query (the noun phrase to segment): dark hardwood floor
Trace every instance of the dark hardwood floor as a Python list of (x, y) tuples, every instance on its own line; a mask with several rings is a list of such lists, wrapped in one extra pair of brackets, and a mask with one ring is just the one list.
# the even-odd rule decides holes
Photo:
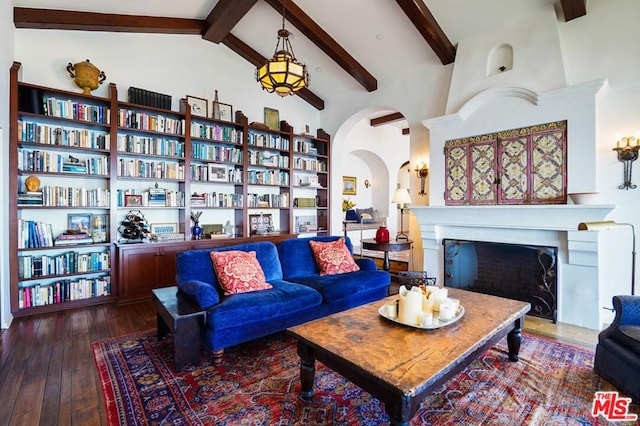
[(10, 328), (0, 333), (0, 425), (106, 425), (105, 409), (97, 371), (93, 358), (91, 342), (156, 327), (156, 314), (151, 301), (118, 307), (115, 303), (26, 318), (14, 319)]
[[(106, 425), (106, 415), (97, 371), (92, 354), (91, 343), (107, 338), (156, 328), (156, 313), (151, 301), (119, 307), (109, 304), (26, 318), (15, 319), (9, 329), (0, 331), (0, 425)], [(583, 329), (528, 317), (525, 323), (525, 329), (564, 341), (595, 347), (596, 331)]]

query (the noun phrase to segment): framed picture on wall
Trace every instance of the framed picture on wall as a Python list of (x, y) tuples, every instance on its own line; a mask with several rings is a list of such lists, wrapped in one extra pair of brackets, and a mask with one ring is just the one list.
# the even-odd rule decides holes
[(347, 176), (343, 176), (342, 181), (343, 179), (343, 189), (342, 194), (345, 195), (357, 195), (356, 186), (357, 181), (356, 177)]

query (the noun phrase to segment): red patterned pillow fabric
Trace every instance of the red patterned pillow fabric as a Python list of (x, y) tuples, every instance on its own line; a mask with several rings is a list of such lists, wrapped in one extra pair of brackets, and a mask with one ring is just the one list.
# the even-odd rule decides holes
[(309, 243), (317, 265), (320, 271), (320, 275), (333, 275), (356, 271), (360, 269), (354, 260), (345, 243), (345, 239), (342, 237), (337, 240), (329, 242), (323, 242), (310, 240)]
[(230, 250), (228, 251), (212, 251), (210, 254), (218, 281), (224, 290), (225, 295), (237, 294), (247, 292), (272, 288), (272, 285), (268, 284), (263, 271), (257, 259), (255, 251), (250, 251)]

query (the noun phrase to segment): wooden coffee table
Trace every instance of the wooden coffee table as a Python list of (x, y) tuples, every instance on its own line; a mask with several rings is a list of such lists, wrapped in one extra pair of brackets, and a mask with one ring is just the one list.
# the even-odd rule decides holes
[(448, 326), (434, 330), (424, 330), (395, 323), (380, 316), (377, 310), (388, 300), (394, 300), (395, 296), (292, 327), (287, 330), (298, 342), (298, 353), (301, 359), (300, 375), (301, 379), (300, 398), (308, 400), (312, 399), (316, 359), (342, 375), (383, 402), (393, 425), (408, 425), (423, 399), (463, 369), (473, 360), (501, 339), (507, 337), (510, 361), (517, 361), (521, 340), (521, 330), (525, 315), (530, 309), (530, 304), (523, 302), (450, 288), (448, 296), (459, 299), (466, 312), (460, 320)]

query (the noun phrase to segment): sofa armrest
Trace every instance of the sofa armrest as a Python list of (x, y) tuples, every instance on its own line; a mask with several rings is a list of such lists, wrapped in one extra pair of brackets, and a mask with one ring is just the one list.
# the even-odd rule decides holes
[(216, 289), (210, 284), (196, 280), (191, 280), (178, 284), (179, 289), (186, 294), (194, 298), (198, 303), (202, 309), (208, 309), (214, 305), (218, 304), (220, 301), (220, 297)]
[(621, 296), (613, 296), (613, 304), (616, 312), (616, 316), (614, 320), (614, 324), (623, 325), (640, 325), (640, 296), (621, 295)]
[(377, 266), (375, 262), (371, 259), (367, 258), (354, 258), (355, 262), (360, 268), (362, 270), (377, 270)]

